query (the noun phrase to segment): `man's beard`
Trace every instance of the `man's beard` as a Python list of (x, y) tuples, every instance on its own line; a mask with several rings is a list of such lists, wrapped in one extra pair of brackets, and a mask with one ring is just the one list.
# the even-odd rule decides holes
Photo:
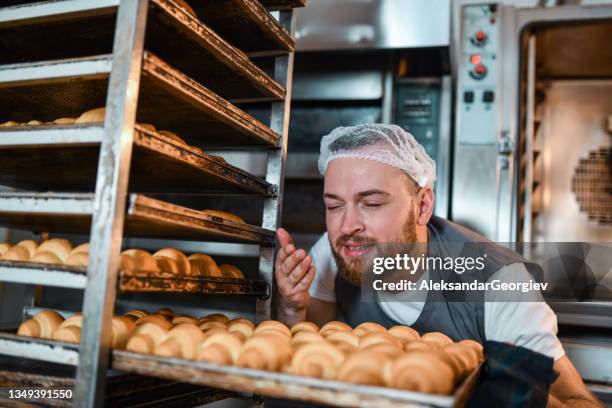
[[(361, 286), (366, 271), (371, 264), (375, 256), (391, 257), (398, 253), (403, 252), (410, 251), (409, 246), (417, 241), (416, 226), (416, 218), (415, 213), (411, 211), (408, 219), (402, 228), (402, 236), (398, 242), (390, 243), (380, 243), (373, 238), (357, 236), (343, 235), (336, 239), (335, 246), (330, 241), (330, 245), (338, 270), (342, 277), (354, 285)], [(354, 257), (353, 259), (347, 262), (335, 248), (341, 248), (349, 239), (353, 244), (360, 245), (375, 245), (375, 250), (370, 252), (365, 256)]]

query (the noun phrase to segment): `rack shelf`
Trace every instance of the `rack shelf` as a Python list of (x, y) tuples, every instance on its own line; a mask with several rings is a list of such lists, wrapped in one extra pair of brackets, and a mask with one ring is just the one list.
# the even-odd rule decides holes
[[(281, 100), (284, 95), (284, 88), (258, 67), (241, 51), (229, 44), (208, 27), (169, 0), (150, 0), (145, 48), (170, 62), (180, 70), (208, 87), (214, 92), (228, 99), (249, 100)], [(115, 28), (118, 0), (89, 1), (77, 0), (64, 0), (55, 2), (40, 2), (11, 7), (0, 8), (0, 64), (50, 60), (105, 54), (111, 53)], [(71, 44), (67, 48), (61, 44)]]
[(271, 10), (286, 10), (298, 7), (302, 7), (306, 6), (307, 0), (260, 0), (263, 6)]
[(85, 288), (87, 282), (87, 278), (85, 268), (69, 266), (60, 266), (45, 264), (26, 262), (3, 261), (0, 261), (0, 281), (49, 286), (79, 289)]
[[(269, 245), (274, 245), (274, 232), (253, 225), (238, 223), (207, 215), (199, 211), (168, 203), (138, 194), (131, 194), (128, 198), (128, 207), (125, 219), (125, 235), (135, 237), (159, 238)], [(35, 231), (43, 231), (73, 233), (89, 233), (91, 218), (91, 212), (71, 210), (76, 206), (84, 207), (83, 202), (87, 201), (93, 206), (94, 193), (27, 193), (0, 193), (0, 225)], [(48, 210), (48, 208), (64, 209), (63, 212)]]

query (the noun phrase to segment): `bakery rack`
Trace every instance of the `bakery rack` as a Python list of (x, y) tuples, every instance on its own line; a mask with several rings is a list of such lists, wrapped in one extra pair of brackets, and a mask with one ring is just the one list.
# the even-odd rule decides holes
[[(291, 1), (228, 0), (194, 6), (199, 16), (192, 15), (175, 0), (58, 0), (48, 1), (6, 0), (0, 9), (0, 117), (22, 122), (34, 119), (46, 122), (62, 117), (76, 116), (89, 109), (106, 106), (104, 122), (88, 124), (23, 126), (0, 128), (0, 184), (18, 190), (0, 193), (0, 225), (38, 232), (89, 233), (90, 259), (87, 269), (27, 263), (0, 262), (0, 279), (6, 281), (84, 289), (84, 326), (79, 347), (2, 334), (0, 354), (76, 366), (73, 405), (85, 407), (102, 406), (113, 393), (109, 372), (109, 328), (117, 290), (214, 293), (250, 295), (256, 299), (256, 320), (270, 318), (273, 282), (274, 236), (281, 212), (293, 60), (292, 7), (305, 4)], [(118, 272), (121, 238), (132, 237), (259, 244), (259, 280), (206, 279), (159, 281)], [(237, 224), (149, 196), (156, 193), (240, 194), (264, 197), (262, 225)], [(205, 152), (209, 147), (263, 149), (268, 152), (266, 178), (255, 176)], [(256, 102), (270, 104), (269, 124), (259, 121), (237, 106)], [(186, 146), (138, 124), (154, 123), (157, 128), (174, 131), (188, 141)], [(189, 406), (215, 400), (228, 393), (197, 387), (204, 399), (194, 399)], [(252, 62), (253, 56), (266, 57), (268, 71)], [(275, 20), (266, 8), (281, 10)]]

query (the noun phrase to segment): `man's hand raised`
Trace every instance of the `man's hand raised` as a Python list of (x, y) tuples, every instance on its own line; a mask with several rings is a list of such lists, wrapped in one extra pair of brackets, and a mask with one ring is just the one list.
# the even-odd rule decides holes
[(290, 326), (300, 321), (304, 321), (306, 317), (306, 313), (310, 300), (308, 290), (313, 280), (315, 273), (315, 268), (312, 264), (312, 258), (302, 249), (296, 249), (292, 239), (288, 232), (282, 228), (278, 228), (277, 233), (280, 248), (275, 264), (275, 276), (280, 297), (277, 311), (278, 319)]

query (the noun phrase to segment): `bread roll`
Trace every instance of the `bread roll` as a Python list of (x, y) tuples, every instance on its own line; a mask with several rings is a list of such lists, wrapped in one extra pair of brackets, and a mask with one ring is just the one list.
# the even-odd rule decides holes
[(330, 343), (325, 342), (322, 336), (317, 334), (323, 341), (319, 342), (312, 342), (304, 345), (295, 352), (291, 360), (290, 372), (294, 374), (307, 376), (331, 380), (336, 378), (338, 374), (338, 370), (345, 358), (344, 353)]
[(258, 324), (254, 330), (253, 335), (257, 335), (269, 331), (273, 331), (281, 333), (285, 337), (286, 337), (288, 341), (291, 337), (291, 333), (288, 327), (282, 323), (278, 321), (274, 320), (266, 320)]
[(357, 384), (380, 386), (384, 385), (385, 370), (390, 361), (388, 357), (381, 353), (363, 350), (360, 350), (347, 356), (339, 368), (337, 380), (345, 381)]
[(386, 332), (380, 332), (376, 331), (367, 333), (360, 337), (359, 347), (364, 348), (374, 344), (387, 343), (392, 345), (399, 349), (403, 349), (403, 345), (400, 340)]
[(61, 324), (64, 320), (63, 316), (52, 310), (43, 310), (28, 320), (21, 324), (17, 331), (17, 335), (32, 337), (38, 337), (46, 339), (50, 339), (55, 331)]
[(224, 211), (208, 209), (201, 210), (203, 214), (208, 216), (220, 218), (231, 221), (239, 223), (245, 223), (245, 221), (240, 217), (232, 213)]
[(164, 248), (154, 253), (153, 255), (155, 258), (160, 257), (166, 257), (172, 259), (177, 264), (178, 268), (178, 273), (182, 275), (191, 276), (191, 265), (186, 255), (179, 250), (172, 248)]
[(149, 314), (145, 311), (138, 309), (134, 309), (129, 311), (123, 316), (127, 316), (129, 317), (131, 316), (136, 318), (137, 319), (143, 318), (144, 317), (148, 315)]
[(132, 331), (136, 326), (133, 320), (126, 316), (116, 316), (112, 318), (111, 337), (111, 347), (117, 349), (121, 349), (125, 348), (128, 339)]
[(445, 347), (445, 346), (453, 343), (453, 340), (451, 339), (446, 335), (440, 332), (432, 332), (428, 333), (425, 333), (421, 338), (423, 341), (436, 343), (437, 344), (441, 347)]
[(41, 243), (36, 250), (34, 257), (32, 259), (38, 254), (44, 252), (50, 252), (56, 255), (62, 263), (69, 255), (72, 250), (72, 244), (68, 240), (55, 238), (47, 240)]
[(322, 326), (319, 332), (323, 337), (327, 337), (330, 334), (336, 331), (345, 331), (347, 332), (352, 331), (351, 327), (345, 323), (338, 321), (331, 321)]
[(201, 317), (198, 319), (200, 323), (204, 323), (208, 321), (218, 321), (227, 324), (230, 320), (227, 316), (221, 313), (214, 313)]
[(199, 325), (199, 324), (198, 320), (190, 316), (184, 315), (177, 315), (172, 317), (172, 324), (190, 323), (192, 324)]
[(328, 334), (326, 338), (329, 342), (338, 346), (340, 342), (341, 343), (345, 343), (350, 345), (354, 347), (358, 347), (360, 342), (360, 337), (354, 334), (350, 331), (335, 331)]
[(64, 260), (64, 264), (68, 265), (86, 267), (88, 266), (89, 256), (88, 252), (76, 252), (78, 253), (73, 253), (67, 257), (65, 261)]
[(13, 245), (9, 243), (1, 243), (0, 246), (0, 256), (1, 256), (10, 249), (11, 249)]
[(141, 353), (152, 353), (156, 343), (160, 341), (166, 333), (172, 326), (172, 324), (162, 318), (157, 318), (159, 319), (149, 321), (136, 326), (129, 337), (126, 346), (126, 350)]
[(0, 123), (0, 128), (9, 127), (18, 126), (19, 124), (18, 122), (12, 121), (8, 121), (1, 124)]
[(399, 339), (404, 345), (409, 342), (420, 339), (420, 334), (414, 329), (407, 326), (399, 325), (391, 328), (387, 331), (389, 334)]
[(205, 340), (205, 336), (197, 325), (189, 323), (182, 323), (173, 327), (156, 345), (154, 349), (154, 354), (167, 357), (194, 359), (196, 355), (196, 349), (199, 343)]
[(217, 364), (228, 365), (233, 364), (237, 362), (238, 358), (243, 342), (239, 336), (235, 333), (227, 332), (223, 332), (219, 333), (216, 333), (208, 337), (198, 345), (196, 353), (196, 360)]
[(0, 258), (1, 260), (12, 261), (28, 261), (30, 257), (27, 249), (23, 247), (19, 246), (14, 246), (5, 252)]
[(375, 343), (361, 348), (366, 351), (371, 351), (380, 353), (385, 355), (393, 360), (394, 360), (404, 354), (404, 350), (391, 343), (384, 342), (380, 343)]
[(251, 337), (253, 334), (255, 326), (251, 321), (241, 318), (237, 318), (239, 319), (234, 319), (230, 321), (227, 325), (227, 331), (234, 333), (239, 333), (241, 338), (245, 340)]
[(318, 333), (320, 329), (317, 325), (311, 322), (305, 321), (297, 323), (291, 327), (290, 331), (292, 335), (294, 335), (299, 332), (302, 331), (307, 331), (315, 333)]
[(446, 395), (452, 392), (454, 384), (454, 377), (451, 369), (435, 352), (429, 351), (412, 351), (404, 355), (398, 359), (387, 369), (386, 377), (386, 385), (390, 387), (413, 391)]
[(368, 333), (373, 332), (386, 332), (386, 328), (381, 325), (376, 323), (370, 322), (366, 322), (357, 326), (352, 332), (358, 336), (362, 336)]
[(76, 119), (77, 118), (73, 118), (63, 117), (64, 118), (59, 118), (54, 120), (53, 123), (56, 124), (60, 125), (71, 124), (75, 123)]
[[(146, 251), (139, 249), (130, 249), (122, 252), (122, 255), (129, 256), (132, 260), (134, 264), (134, 268), (136, 272), (148, 274), (157, 274), (160, 272), (155, 259), (151, 254)], [(128, 265), (123, 263), (126, 262), (122, 260), (122, 267)]]
[(222, 277), (223, 273), (216, 263), (213, 258), (205, 254), (194, 254), (188, 257), (191, 267), (193, 276), (212, 277)]
[(38, 250), (38, 244), (33, 240), (22, 240), (15, 245), (26, 249), (28, 251), (29, 257), (30, 258), (35, 255), (37, 248)]
[(161, 130), (157, 132), (158, 133), (171, 139), (182, 144), (187, 145), (186, 141), (174, 133), (169, 131)]
[(88, 123), (103, 122), (105, 117), (105, 107), (101, 107), (95, 109), (89, 110), (80, 115), (75, 121), (74, 123)]
[(290, 345), (279, 337), (263, 333), (259, 335), (251, 337), (245, 342), (240, 351), (236, 364), (241, 367), (273, 371), (278, 371), (290, 361), (292, 355), (292, 351)]
[(221, 270), (224, 277), (239, 279), (244, 279), (244, 275), (240, 269), (233, 265), (227, 264), (223, 264), (219, 266)]

